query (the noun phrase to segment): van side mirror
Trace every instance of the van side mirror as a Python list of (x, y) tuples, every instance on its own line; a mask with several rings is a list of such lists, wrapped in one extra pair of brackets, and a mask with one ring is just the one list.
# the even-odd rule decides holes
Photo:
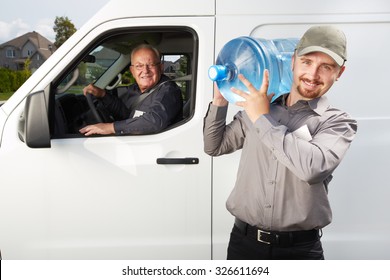
[(20, 117), (18, 131), (19, 137), (22, 141), (26, 143), (28, 147), (33, 148), (51, 148), (50, 137), (47, 103), (45, 99), (45, 91), (40, 91), (28, 95), (26, 100), (25, 107), (24, 111)]

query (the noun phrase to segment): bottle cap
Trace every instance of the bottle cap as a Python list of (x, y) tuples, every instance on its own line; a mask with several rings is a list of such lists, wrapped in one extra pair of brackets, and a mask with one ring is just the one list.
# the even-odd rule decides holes
[(211, 80), (214, 81), (218, 81), (226, 79), (228, 75), (228, 68), (222, 65), (211, 65), (208, 71), (208, 75)]

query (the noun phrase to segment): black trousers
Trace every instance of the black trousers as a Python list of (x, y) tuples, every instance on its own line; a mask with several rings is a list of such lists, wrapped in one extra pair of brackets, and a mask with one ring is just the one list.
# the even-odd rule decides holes
[(228, 260), (324, 260), (324, 255), (320, 238), (312, 241), (293, 244), (292, 246), (286, 247), (282, 247), (275, 245), (271, 245), (260, 242), (248, 237), (236, 226), (234, 225), (230, 238), (227, 257)]

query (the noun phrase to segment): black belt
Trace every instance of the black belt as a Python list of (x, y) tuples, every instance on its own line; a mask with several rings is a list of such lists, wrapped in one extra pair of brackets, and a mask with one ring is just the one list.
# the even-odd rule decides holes
[(242, 233), (250, 238), (262, 243), (270, 245), (275, 245), (283, 247), (289, 247), (294, 245), (294, 244), (313, 241), (318, 240), (320, 236), (319, 231), (315, 229), (311, 230), (295, 231), (286, 232), (270, 231), (264, 230), (254, 226), (252, 226), (238, 219), (235, 219), (235, 225)]

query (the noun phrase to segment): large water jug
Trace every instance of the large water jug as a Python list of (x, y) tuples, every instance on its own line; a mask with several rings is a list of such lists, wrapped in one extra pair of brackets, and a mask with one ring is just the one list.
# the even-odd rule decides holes
[(221, 50), (216, 61), (216, 65), (211, 66), (208, 73), (211, 80), (216, 81), (219, 89), (226, 100), (233, 104), (244, 99), (231, 91), (231, 86), (246, 92), (249, 92), (245, 85), (237, 78), (238, 74), (243, 74), (258, 90), (262, 83), (264, 69), (268, 69), (269, 73), (269, 83), (268, 94), (275, 93), (272, 102), (279, 96), (290, 91), (292, 82), (291, 59), (299, 39), (294, 38), (269, 40), (245, 36), (236, 38), (228, 42)]

